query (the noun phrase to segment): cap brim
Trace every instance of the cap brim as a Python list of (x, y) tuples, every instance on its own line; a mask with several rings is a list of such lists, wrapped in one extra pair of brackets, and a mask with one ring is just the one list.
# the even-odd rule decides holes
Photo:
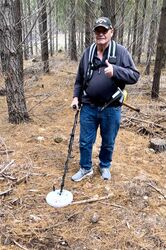
[(99, 27), (103, 27), (108, 30), (112, 28), (112, 26), (110, 26), (102, 24), (100, 24), (96, 25), (93, 29), (94, 32), (95, 30), (95, 29)]

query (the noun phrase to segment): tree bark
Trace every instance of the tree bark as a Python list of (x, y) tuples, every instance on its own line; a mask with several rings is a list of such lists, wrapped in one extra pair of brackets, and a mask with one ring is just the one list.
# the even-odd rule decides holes
[(102, 15), (107, 17), (110, 18), (111, 21), (114, 28), (114, 32), (113, 39), (115, 39), (116, 41), (117, 34), (115, 26), (116, 22), (116, 1), (114, 0), (101, 0), (101, 7)]
[(151, 95), (152, 99), (158, 99), (159, 95), (159, 88), (160, 82), (161, 70), (163, 67), (165, 62), (166, 52), (166, 37), (165, 33), (166, 21), (166, 0), (163, 0), (163, 4), (161, 12), (161, 16), (160, 21), (159, 30), (157, 42), (157, 49), (155, 61), (154, 74), (153, 79), (152, 90)]
[(70, 0), (71, 5), (71, 9), (73, 12), (73, 14), (71, 18), (71, 32), (70, 39), (71, 37), (71, 42), (70, 47), (71, 45), (70, 52), (70, 59), (76, 61), (77, 61), (77, 53), (76, 38), (76, 31), (75, 16), (75, 0)]
[(92, 43), (93, 37), (92, 28), (91, 26), (92, 22), (91, 15), (92, 15), (90, 7), (92, 3), (91, 2), (90, 0), (87, 0), (85, 4), (85, 47), (91, 46), (89, 45)]
[(18, 124), (25, 121), (29, 121), (29, 116), (27, 111), (25, 98), (24, 94), (23, 77), (23, 59), (22, 46), (17, 45), (21, 44), (22, 38), (21, 15), (20, 0), (4, 0), (0, 2), (0, 38), (1, 58), (2, 68), (5, 81), (7, 104), (8, 108), (9, 122), (13, 123)]
[(131, 21), (132, 21), (130, 18), (129, 23), (127, 37), (127, 47), (130, 53), (131, 53), (131, 35), (132, 37), (131, 30), (132, 30), (131, 27), (132, 26)]
[[(27, 1), (28, 9), (28, 18), (29, 22), (28, 20), (29, 26), (28, 24), (30, 30), (32, 24), (31, 17), (31, 4), (30, 0)], [(29, 35), (29, 39), (30, 49), (30, 53), (32, 57), (33, 54), (33, 41), (32, 30)]]
[(49, 58), (48, 43), (47, 26), (47, 18), (46, 5), (45, 0), (38, 0), (38, 8), (42, 8), (41, 11), (39, 18), (39, 27), (41, 43), (41, 55), (43, 63), (43, 71), (44, 73), (48, 73), (49, 71)]
[[(24, 60), (28, 60), (29, 58), (29, 46), (28, 42), (29, 44), (28, 40), (29, 42), (28, 38), (24, 41), (23, 48)], [(26, 2), (22, 2), (21, 0), (20, 4), (21, 2), (21, 15), (26, 21), (27, 14), (27, 9)], [(23, 22), (22, 23), (22, 31), (23, 41), (26, 36), (28, 32), (28, 23), (29, 22), (25, 21)]]
[(111, 11), (110, 0), (101, 0), (101, 6), (102, 16), (104, 16), (110, 18), (111, 18)]
[(123, 45), (123, 41), (124, 31), (124, 22), (125, 8), (125, 2), (126, 1), (122, 0), (120, 4), (120, 8), (121, 18), (121, 22), (119, 30), (118, 38), (119, 42)]
[(136, 51), (137, 37), (137, 29), (138, 25), (137, 27), (138, 19), (138, 10), (139, 0), (135, 0), (135, 7), (134, 22), (134, 29), (133, 40), (132, 55), (135, 59), (136, 55)]
[(151, 58), (154, 52), (155, 42), (155, 38), (157, 26), (157, 21), (156, 23), (157, 18), (156, 9), (157, 4), (157, 0), (153, 0), (152, 5), (152, 13), (150, 23), (150, 28), (148, 42), (148, 47), (147, 54), (146, 65), (145, 74), (148, 75), (150, 74)]
[(50, 47), (50, 54), (52, 57), (54, 53), (53, 48), (53, 34), (52, 19), (52, 7), (50, 2), (49, 5), (49, 33)]
[(138, 40), (139, 38), (138, 45), (138, 58), (137, 62), (138, 64), (141, 63), (142, 47), (143, 42), (144, 30), (144, 25), (146, 10), (147, 4), (147, 0), (144, 0), (143, 5), (143, 9), (142, 13), (143, 12), (141, 20), (141, 27), (139, 29), (139, 35)]
[(58, 53), (58, 35), (59, 31), (58, 33), (59, 28), (59, 24), (58, 13), (58, 7), (59, 7), (57, 2), (55, 11), (56, 13), (55, 12), (56, 16), (56, 50)]

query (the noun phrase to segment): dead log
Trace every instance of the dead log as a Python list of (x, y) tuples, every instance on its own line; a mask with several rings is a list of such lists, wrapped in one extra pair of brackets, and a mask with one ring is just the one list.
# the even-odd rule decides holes
[(153, 149), (154, 149), (155, 152), (162, 152), (166, 150), (166, 140), (159, 138), (153, 138), (150, 140), (150, 144), (149, 147)]

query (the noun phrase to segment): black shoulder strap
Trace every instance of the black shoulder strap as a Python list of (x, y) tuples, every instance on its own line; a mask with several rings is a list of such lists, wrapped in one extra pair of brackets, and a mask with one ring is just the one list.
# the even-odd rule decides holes
[(116, 49), (117, 45), (115, 41), (113, 40), (110, 42), (108, 54), (108, 59), (109, 63), (114, 64), (116, 64)]
[[(96, 47), (96, 44), (94, 43), (90, 46), (89, 50), (88, 63), (87, 60), (87, 55), (84, 59), (84, 70), (86, 71), (85, 82), (88, 82), (91, 78), (93, 74), (93, 59)], [(110, 41), (108, 50), (108, 54), (107, 58), (110, 63), (112, 64), (116, 64), (116, 47), (117, 45), (115, 41), (113, 40), (111, 41)]]
[(86, 73), (86, 80), (90, 81), (89, 80), (91, 79), (93, 72), (92, 67), (93, 69), (93, 63), (94, 53), (96, 48), (96, 44), (94, 43), (90, 46), (89, 51), (88, 65)]

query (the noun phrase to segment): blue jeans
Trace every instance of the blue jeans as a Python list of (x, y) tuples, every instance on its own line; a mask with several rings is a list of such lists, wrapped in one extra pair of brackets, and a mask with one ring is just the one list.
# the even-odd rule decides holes
[(95, 143), (98, 127), (100, 127), (100, 134), (102, 139), (100, 151), (99, 156), (100, 164), (100, 168), (110, 168), (112, 160), (113, 151), (116, 137), (120, 126), (121, 112), (121, 107), (107, 107), (101, 111), (101, 107), (98, 107), (87, 104), (84, 104), (81, 109), (80, 116), (80, 164), (81, 168), (88, 169), (92, 168), (92, 152), (93, 144)]

